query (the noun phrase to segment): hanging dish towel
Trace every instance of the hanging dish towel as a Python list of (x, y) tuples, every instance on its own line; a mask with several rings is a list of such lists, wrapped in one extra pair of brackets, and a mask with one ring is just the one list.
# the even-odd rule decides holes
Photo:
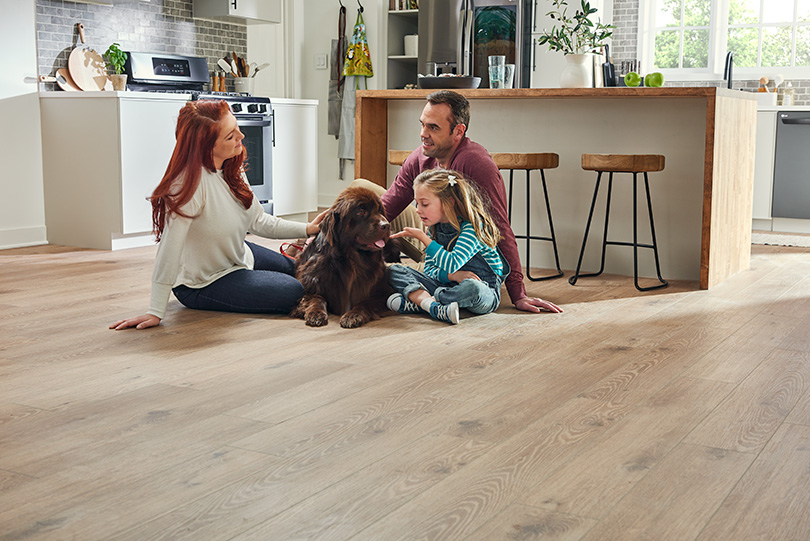
[[(344, 65), (343, 74), (347, 76), (353, 76), (372, 77), (373, 73), (362, 12), (358, 10), (357, 17), (352, 36), (346, 55)], [(359, 78), (355, 84), (359, 86)]]
[(338, 38), (332, 40), (331, 47), (330, 78), (328, 92), (328, 106), (327, 133), (338, 139), (340, 130), (340, 123), (344, 78), (342, 66), (347, 50), (347, 40), (345, 35), (346, 21), (346, 8), (341, 6), (339, 14), (338, 29)]

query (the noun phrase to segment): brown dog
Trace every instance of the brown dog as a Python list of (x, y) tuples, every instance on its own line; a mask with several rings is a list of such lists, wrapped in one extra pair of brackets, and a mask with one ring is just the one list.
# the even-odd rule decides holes
[(296, 258), (296, 278), (304, 285), (305, 295), (290, 315), (304, 319), (308, 326), (325, 326), (328, 322), (327, 312), (342, 316), (339, 324), (345, 328), (358, 327), (387, 313), (386, 300), (393, 291), (389, 283), (385, 261), (399, 261), (399, 246), (396, 240), (389, 239), (390, 228), (380, 198), (368, 189), (356, 187), (343, 190), (323, 220), (320, 232)]

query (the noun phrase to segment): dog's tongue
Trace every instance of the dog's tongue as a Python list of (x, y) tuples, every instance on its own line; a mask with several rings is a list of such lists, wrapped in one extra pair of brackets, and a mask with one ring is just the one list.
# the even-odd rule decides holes
[(383, 248), (385, 244), (384, 240), (380, 239), (373, 244), (377, 247), (381, 249)]

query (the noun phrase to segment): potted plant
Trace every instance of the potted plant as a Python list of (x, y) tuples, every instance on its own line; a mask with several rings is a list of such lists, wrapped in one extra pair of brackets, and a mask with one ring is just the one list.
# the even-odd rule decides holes
[(580, 8), (575, 10), (574, 16), (569, 16), (568, 11), (569, 6), (566, 0), (551, 0), (552, 5), (555, 9), (546, 14), (557, 23), (549, 30), (544, 31), (537, 39), (538, 45), (548, 44), (550, 50), (562, 52), (565, 56), (568, 63), (561, 76), (561, 87), (590, 87), (592, 78), (592, 64), (590, 54), (599, 50), (612, 35), (613, 25), (604, 25), (599, 21), (593, 22), (590, 17), (597, 12), (597, 8), (592, 8), (586, 0), (581, 0)]
[(104, 54), (108, 70), (112, 70), (109, 76), (114, 90), (119, 91), (126, 90), (126, 85), (127, 75), (123, 73), (127, 55), (120, 47), (118, 43), (112, 43)]

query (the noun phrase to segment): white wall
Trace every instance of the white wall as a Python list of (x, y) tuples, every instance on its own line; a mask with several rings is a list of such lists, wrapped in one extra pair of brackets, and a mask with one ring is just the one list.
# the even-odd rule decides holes
[[(284, 0), (283, 23), (278, 25), (248, 27), (248, 57), (255, 58), (272, 57), (273, 66), (263, 79), (261, 71), (257, 77), (255, 92), (273, 97), (313, 99), (318, 100), (318, 153), (319, 171), (319, 206), (330, 206), (339, 192), (354, 179), (353, 161), (347, 162), (343, 180), (339, 179), (338, 143), (335, 137), (327, 134), (328, 90), (330, 69), (315, 69), (315, 55), (322, 54), (330, 55), (331, 40), (337, 38), (339, 5), (338, 0), (310, 0), (304, 1)], [(367, 80), (369, 89), (385, 88), (383, 67), (380, 63), (385, 61), (385, 51), (381, 49), (381, 19), (387, 12), (388, 0), (361, 0), (372, 62), (375, 76)], [(350, 40), (357, 13), (358, 4), (356, 0), (342, 0), (347, 9), (346, 24), (346, 38)]]
[(0, 63), (3, 67), (3, 74), (0, 78), (0, 116), (3, 128), (0, 132), (0, 210), (0, 249), (46, 243), (43, 187), (41, 129), (37, 84), (25, 83), (24, 78), (37, 76), (36, 45), (35, 0), (0, 0)]

